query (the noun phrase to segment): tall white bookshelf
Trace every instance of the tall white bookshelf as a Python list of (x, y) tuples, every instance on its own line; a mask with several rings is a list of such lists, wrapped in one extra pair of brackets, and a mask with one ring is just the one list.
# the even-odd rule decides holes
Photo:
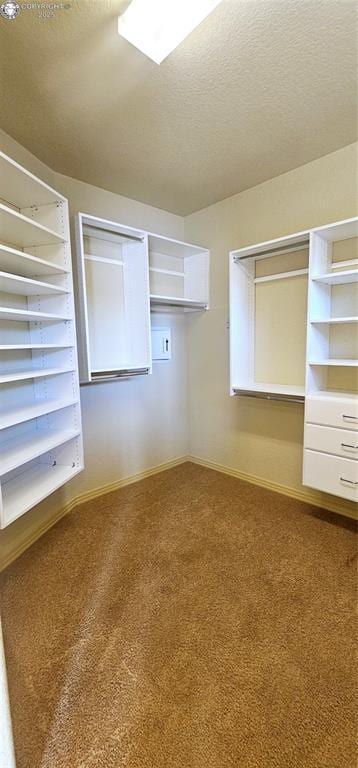
[(4, 528), (73, 477), (83, 469), (83, 456), (72, 277), (67, 200), (61, 195), (0, 151), (0, 463), (0, 527)]
[(303, 477), (305, 485), (358, 502), (358, 262), (358, 219), (356, 218), (312, 230), (310, 237), (310, 259), (307, 340), (306, 398)]

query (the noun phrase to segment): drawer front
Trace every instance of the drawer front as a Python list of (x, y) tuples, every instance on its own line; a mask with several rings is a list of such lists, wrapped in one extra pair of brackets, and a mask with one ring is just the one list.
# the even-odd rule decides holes
[(337, 427), (353, 430), (358, 430), (358, 399), (344, 397), (338, 400), (332, 400), (315, 398), (307, 396), (305, 404), (305, 421), (315, 424)]
[(310, 424), (305, 424), (305, 448), (337, 455), (347, 458), (358, 460), (358, 434), (352, 431)]
[(356, 461), (313, 451), (304, 449), (303, 476), (303, 484), (321, 491), (354, 501), (358, 501), (358, 464)]

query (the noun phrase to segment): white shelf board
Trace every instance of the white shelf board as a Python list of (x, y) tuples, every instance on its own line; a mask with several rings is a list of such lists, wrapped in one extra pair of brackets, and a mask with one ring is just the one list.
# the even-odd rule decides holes
[(72, 398), (62, 398), (60, 399), (52, 399), (39, 401), (33, 400), (28, 402), (24, 402), (18, 407), (1, 411), (0, 408), (0, 429), (6, 429), (17, 424), (23, 423), (32, 419), (75, 405), (77, 401)]
[(305, 394), (305, 389), (304, 385), (277, 384), (256, 382), (249, 382), (245, 383), (242, 383), (232, 387), (233, 391), (237, 394), (251, 393), (261, 394), (266, 396), (275, 395), (279, 396), (280, 395), (295, 398), (304, 398)]
[(358, 367), (358, 359), (336, 359), (326, 358), (321, 360), (310, 360), (308, 365), (315, 366), (330, 366), (351, 367)]
[(59, 344), (51, 343), (49, 344), (44, 343), (40, 344), (0, 344), (0, 351), (12, 351), (33, 350), (37, 351), (46, 350), (54, 350), (59, 349), (73, 348), (74, 344)]
[(0, 475), (4, 475), (13, 470), (49, 451), (65, 443), (79, 435), (79, 431), (74, 429), (61, 429), (59, 430), (32, 430), (15, 438), (8, 440), (0, 445)]
[(153, 253), (165, 255), (183, 259), (184, 258), (200, 254), (208, 254), (208, 249), (199, 246), (152, 233), (148, 233), (148, 241), (149, 255)]
[(9, 320), (30, 322), (43, 321), (58, 321), (71, 320), (71, 317), (49, 313), (40, 312), (40, 311), (25, 310), (8, 307), (0, 307), (0, 320)]
[(183, 271), (176, 271), (168, 269), (152, 267), (149, 267), (149, 271), (155, 273), (163, 274), (177, 277), (184, 278), (185, 274)]
[(293, 270), (282, 273), (278, 273), (256, 278), (254, 279), (254, 283), (260, 283), (296, 277), (306, 275), (308, 275), (308, 268)]
[(58, 243), (64, 242), (64, 238), (60, 234), (49, 228), (42, 225), (1, 203), (0, 204), (0, 238), (2, 242), (16, 246), (30, 247), (40, 245)]
[(345, 397), (349, 398), (356, 397), (358, 401), (358, 393), (353, 391), (343, 390), (317, 390), (308, 394), (307, 397), (322, 400), (322, 399), (332, 401), (342, 401)]
[(11, 247), (0, 243), (0, 269), (6, 272), (23, 274), (23, 276), (32, 278), (43, 275), (60, 274), (68, 273), (69, 270), (59, 265), (37, 257), (20, 250)]
[(298, 233), (253, 245), (231, 251), (231, 257), (235, 260), (239, 260), (247, 258), (260, 259), (265, 258), (269, 258), (275, 255), (281, 255), (303, 249), (309, 247), (309, 231), (304, 231)]
[[(342, 284), (346, 284), (358, 282), (358, 269), (354, 270), (344, 270), (331, 273), (326, 273), (315, 276), (312, 277), (312, 281), (330, 285)], [(333, 263), (331, 267), (334, 267)]]
[(0, 375), (0, 384), (4, 384), (18, 381), (22, 381), (53, 376), (59, 375), (65, 373), (73, 372), (73, 365), (61, 368), (54, 368), (28, 369)]
[(309, 321), (313, 324), (353, 324), (358, 322), (358, 316), (348, 316), (346, 317), (320, 318)]
[(202, 310), (207, 309), (207, 303), (189, 299), (176, 297), (168, 296), (157, 295), (151, 294), (150, 299), (151, 304), (172, 306)]
[(0, 197), (7, 200), (18, 207), (23, 208), (34, 205), (38, 206), (65, 201), (64, 197), (6, 155), (0, 151)]
[(23, 296), (38, 295), (65, 294), (70, 292), (68, 290), (53, 284), (41, 281), (31, 278), (24, 277), (0, 271), (0, 292), (6, 292)]
[(352, 238), (354, 237), (358, 237), (358, 217), (353, 217), (349, 219), (316, 228), (312, 232), (319, 235), (329, 242), (334, 242)]
[(51, 466), (47, 464), (39, 464), (26, 470), (19, 475), (2, 484), (3, 514), (4, 524), (8, 525), (50, 494), (66, 483), (79, 472), (82, 470), (82, 467), (72, 467), (60, 465)]

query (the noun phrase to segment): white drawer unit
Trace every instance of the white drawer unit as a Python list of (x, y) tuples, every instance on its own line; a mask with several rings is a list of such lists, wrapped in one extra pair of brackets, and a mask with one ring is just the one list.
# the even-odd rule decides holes
[(306, 423), (309, 423), (326, 426), (337, 427), (344, 429), (358, 430), (358, 402), (357, 398), (351, 397), (345, 397), (342, 392), (342, 396), (328, 396), (323, 397), (311, 396), (306, 396), (305, 419)]
[(334, 454), (339, 456), (358, 460), (358, 433), (351, 431), (338, 429), (310, 424), (305, 424), (305, 447), (309, 449), (326, 453)]
[(358, 462), (353, 460), (310, 450), (304, 449), (303, 476), (303, 483), (308, 486), (353, 501), (358, 501)]

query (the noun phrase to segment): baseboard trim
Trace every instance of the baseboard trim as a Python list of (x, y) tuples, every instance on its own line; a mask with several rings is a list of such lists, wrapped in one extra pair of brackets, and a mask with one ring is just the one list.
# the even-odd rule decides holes
[(307, 491), (294, 488), (261, 478), (255, 475), (248, 474), (234, 468), (215, 462), (205, 460), (193, 455), (188, 455), (187, 460), (193, 463), (239, 479), (254, 485), (259, 486), (278, 493), (328, 511), (343, 515), (352, 519), (357, 519), (357, 516), (351, 506), (353, 503), (343, 500), (335, 499), (325, 494), (319, 492), (313, 493), (307, 487)]
[(62, 518), (78, 506), (86, 502), (111, 492), (118, 490), (123, 487), (140, 481), (154, 475), (175, 467), (189, 460), (186, 455), (173, 460), (155, 466), (143, 471), (104, 485), (78, 495), (71, 500), (59, 510), (58, 510), (41, 526), (29, 536), (21, 542), (18, 547), (8, 554), (5, 558), (0, 561), (0, 573), (4, 570)]

